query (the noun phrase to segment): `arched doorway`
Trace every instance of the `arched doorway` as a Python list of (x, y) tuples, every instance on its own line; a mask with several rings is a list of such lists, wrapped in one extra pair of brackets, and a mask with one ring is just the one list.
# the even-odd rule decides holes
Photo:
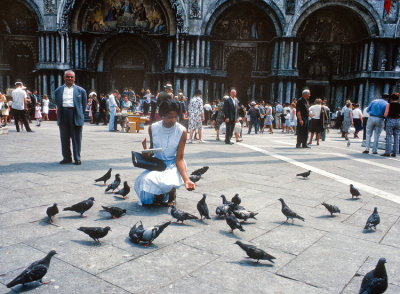
[(241, 103), (246, 103), (251, 95), (251, 77), (252, 67), (253, 61), (250, 55), (243, 51), (237, 51), (229, 56), (227, 60), (227, 80), (226, 78), (227, 89), (234, 88), (237, 90), (237, 97), (240, 99)]
[(37, 46), (36, 33), (38, 30), (38, 25), (36, 17), (30, 9), (18, 1), (12, 0), (2, 0), (0, 7), (0, 62), (2, 66), (0, 70), (0, 89), (4, 89), (13, 86), (15, 80), (21, 80), (25, 85), (31, 89), (34, 87), (34, 76), (33, 72), (35, 64), (37, 61)]
[[(339, 105), (347, 98), (357, 102), (358, 96), (358, 87), (359, 79), (356, 75), (361, 72), (364, 66), (360, 60), (361, 52), (365, 51), (365, 41), (369, 35), (368, 31), (360, 16), (350, 9), (340, 6), (329, 6), (317, 10), (305, 19), (297, 32), (297, 37), (301, 40), (298, 65), (299, 71), (298, 88), (310, 88), (313, 101), (316, 97), (327, 98), (331, 106), (335, 107)], [(347, 90), (339, 95), (335, 94), (338, 88)]]
[(212, 73), (210, 79), (213, 86), (212, 92), (216, 98), (225, 93), (229, 93), (230, 88), (236, 88), (238, 92), (238, 98), (244, 103), (251, 99), (258, 99), (268, 92), (267, 86), (268, 82), (267, 77), (271, 70), (271, 58), (273, 50), (272, 39), (277, 36), (276, 29), (276, 25), (272, 19), (275, 15), (271, 8), (265, 5), (260, 2), (260, 6), (248, 2), (234, 1), (228, 1), (222, 12), (220, 10), (215, 12), (215, 16), (211, 17), (212, 27), (210, 31), (211, 41), (211, 64)]

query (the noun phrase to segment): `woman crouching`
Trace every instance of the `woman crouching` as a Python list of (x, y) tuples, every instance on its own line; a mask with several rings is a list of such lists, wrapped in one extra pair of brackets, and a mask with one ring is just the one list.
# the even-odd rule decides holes
[(184, 154), (185, 145), (187, 138), (187, 131), (181, 124), (177, 123), (180, 109), (178, 102), (171, 99), (161, 103), (159, 107), (159, 114), (163, 119), (149, 126), (148, 130), (150, 138), (150, 148), (161, 148), (162, 152), (155, 154), (155, 157), (161, 160), (165, 163), (166, 167), (165, 171), (146, 171), (139, 175), (135, 182), (134, 188), (139, 200), (139, 204), (144, 206), (155, 205), (171, 205), (175, 202), (176, 196), (176, 189), (183, 185), (188, 190), (195, 190), (195, 185), (189, 178), (186, 168), (186, 164), (183, 158)]

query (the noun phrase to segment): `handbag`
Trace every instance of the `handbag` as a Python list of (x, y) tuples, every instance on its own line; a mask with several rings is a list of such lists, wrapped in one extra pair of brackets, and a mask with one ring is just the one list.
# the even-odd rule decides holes
[(166, 167), (165, 163), (161, 160), (155, 157), (145, 157), (140, 153), (133, 151), (132, 152), (132, 161), (134, 166), (136, 167), (145, 169), (153, 171), (163, 171), (167, 168)]

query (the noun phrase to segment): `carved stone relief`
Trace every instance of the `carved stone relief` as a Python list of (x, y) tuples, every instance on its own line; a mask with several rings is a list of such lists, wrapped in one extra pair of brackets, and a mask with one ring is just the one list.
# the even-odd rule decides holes
[(57, 5), (56, 0), (44, 0), (44, 9), (45, 15), (56, 15), (57, 11)]
[(397, 1), (392, 1), (391, 4), (390, 12), (388, 15), (385, 9), (383, 9), (383, 19), (385, 23), (396, 23), (398, 19), (399, 13), (399, 2)]
[(199, 20), (202, 16), (202, 0), (190, 0), (190, 17), (193, 18), (199, 18)]
[(285, 5), (286, 14), (289, 15), (294, 15), (295, 11), (295, 0), (286, 0)]

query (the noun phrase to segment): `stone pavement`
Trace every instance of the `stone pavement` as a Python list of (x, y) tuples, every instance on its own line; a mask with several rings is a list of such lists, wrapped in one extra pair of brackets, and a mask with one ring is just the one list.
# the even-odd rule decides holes
[[(11, 125), (8, 134), (0, 137), (1, 154), (0, 173), (0, 293), (14, 293), (4, 286), (33, 261), (41, 258), (53, 248), (59, 253), (52, 259), (50, 268), (44, 280), (51, 283), (40, 286), (36, 283), (24, 287), (16, 286), (13, 291), (39, 293), (295, 293), (357, 293), (364, 274), (375, 267), (379, 257), (385, 257), (390, 284), (386, 293), (400, 293), (400, 261), (399, 158), (383, 158), (379, 156), (361, 154), (361, 140), (353, 140), (349, 149), (336, 130), (331, 131), (326, 142), (309, 150), (294, 148), (295, 136), (278, 132), (272, 134), (244, 135), (244, 142), (231, 146), (216, 142), (213, 129), (205, 128), (206, 143), (187, 145), (185, 157), (189, 172), (205, 165), (211, 166), (193, 192), (178, 190), (177, 207), (198, 215), (196, 204), (204, 192), (208, 195), (207, 202), (213, 219), (204, 221), (187, 221), (185, 225), (171, 224), (149, 248), (130, 243), (128, 231), (140, 219), (146, 227), (171, 219), (167, 208), (143, 208), (137, 205), (137, 199), (133, 190), (126, 201), (104, 193), (104, 187), (94, 184), (93, 180), (106, 172), (109, 166), (133, 187), (134, 179), (143, 171), (132, 166), (130, 150), (141, 150), (141, 142), (147, 135), (143, 130), (140, 134), (109, 133), (104, 126), (84, 125), (82, 165), (58, 165), (61, 156), (58, 129), (55, 122), (44, 122), (40, 128), (34, 127), (35, 133), (17, 133)], [(239, 192), (244, 208), (258, 212), (257, 219), (244, 224), (245, 232), (229, 233), (226, 221), (215, 217), (215, 207), (221, 203), (220, 194), (230, 197)], [(72, 212), (59, 212), (53, 225), (46, 224), (45, 210), (55, 201), (61, 209), (91, 196), (95, 197), (95, 203), (84, 220)], [(258, 264), (245, 258), (245, 253), (235, 244), (236, 240), (252, 243), (276, 257), (275, 265), (263, 260)], [(76, 230), (80, 226), (110, 226), (112, 230), (104, 239), (101, 246), (97, 245), (86, 235)], [(295, 220), (294, 225), (283, 223), (284, 217), (281, 213), (280, 196), (294, 210), (305, 218), (305, 223)], [(363, 228), (375, 205), (382, 218), (376, 232), (363, 233)], [(116, 205), (128, 210), (127, 215), (114, 221), (101, 209), (101, 205)], [(360, 200), (350, 200), (348, 180), (362, 185)], [(342, 213), (335, 217), (330, 217), (324, 207), (319, 204), (323, 201), (339, 206)], [(308, 180), (296, 178), (296, 174), (309, 168), (314, 171)]]

